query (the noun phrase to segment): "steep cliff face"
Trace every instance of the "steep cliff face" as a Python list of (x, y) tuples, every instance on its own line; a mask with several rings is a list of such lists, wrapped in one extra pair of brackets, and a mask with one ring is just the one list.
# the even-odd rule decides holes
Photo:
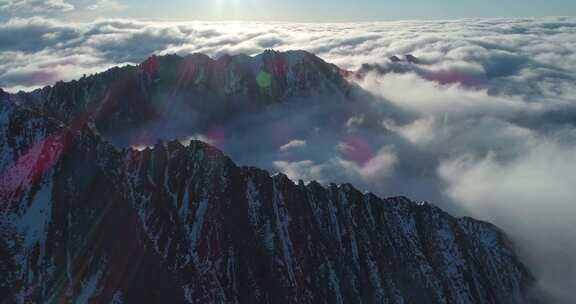
[(270, 176), (267, 172), (254, 168), (238, 167), (218, 150), (196, 140), (185, 146), (177, 142), (162, 142), (147, 150), (117, 149), (103, 140), (92, 123), (79, 120), (72, 124), (65, 124), (35, 109), (17, 105), (5, 99), (0, 106), (0, 299), (9, 303), (89, 302), (98, 303), (523, 303), (533, 278), (518, 260), (505, 236), (495, 226), (467, 218), (456, 219), (430, 204), (413, 202), (403, 197), (384, 199), (361, 193), (349, 185), (296, 184), (283, 175)]

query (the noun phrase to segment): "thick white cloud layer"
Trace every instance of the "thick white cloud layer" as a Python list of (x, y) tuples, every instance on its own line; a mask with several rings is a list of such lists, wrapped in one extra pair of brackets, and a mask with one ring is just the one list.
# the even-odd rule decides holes
[(565, 146), (559, 143), (543, 140), (534, 142), (526, 153), (508, 162), (496, 160), (496, 153), (490, 153), (481, 158), (464, 156), (443, 162), (439, 168), (439, 175), (448, 182), (447, 193), (473, 213), (497, 223), (515, 239), (525, 257), (534, 271), (540, 276), (544, 288), (569, 303), (574, 301), (574, 290), (569, 286), (576, 286), (576, 267), (574, 233), (576, 229), (576, 208), (575, 204), (576, 190), (576, 154), (573, 146)]
[[(576, 18), (516, 19), (319, 24), (269, 23), (144, 22), (131, 20), (101, 20), (89, 23), (71, 23), (35, 17), (25, 19), (13, 18), (0, 25), (0, 86), (11, 91), (34, 88), (61, 80), (69, 80), (119, 64), (140, 62), (152, 54), (201, 52), (213, 56), (241, 53), (256, 54), (267, 48), (307, 50), (346, 69), (355, 70), (365, 63), (378, 64), (385, 74), (370, 73), (358, 84), (374, 95), (374, 99), (362, 107), (350, 108), (328, 105), (276, 109), (264, 114), (239, 119), (210, 134), (197, 134), (194, 138), (204, 138), (218, 144), (238, 162), (282, 171), (295, 179), (348, 182), (382, 195), (405, 195), (434, 202), (450, 210), (494, 222), (514, 238), (545, 288), (567, 304), (576, 302), (573, 288), (576, 284), (576, 199), (576, 89)], [(420, 64), (392, 63), (387, 57), (415, 54)], [(13, 7), (35, 1), (9, 1)], [(66, 1), (43, 1), (58, 6)]]

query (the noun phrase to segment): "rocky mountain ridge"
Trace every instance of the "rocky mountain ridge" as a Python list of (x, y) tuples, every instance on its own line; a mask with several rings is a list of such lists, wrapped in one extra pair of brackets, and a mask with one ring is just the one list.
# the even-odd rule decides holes
[(60, 82), (32, 92), (20, 92), (9, 97), (13, 102), (26, 105), (67, 123), (82, 117), (93, 122), (99, 131), (107, 135), (109, 140), (123, 131), (134, 131), (139, 134), (152, 132), (151, 123), (156, 128), (161, 124), (178, 125), (180, 129), (207, 128), (215, 122), (230, 119), (240, 113), (259, 111), (268, 106), (303, 99), (313, 101), (319, 98), (346, 99), (353, 87), (345, 78), (347, 72), (305, 51), (280, 52), (269, 50), (252, 57), (245, 55), (228, 55), (213, 59), (203, 54), (153, 56), (136, 66), (115, 67), (107, 71), (69, 82)]
[[(0, 270), (0, 302), (15, 303), (465, 303), (528, 303), (535, 279), (518, 259), (508, 238), (495, 226), (468, 218), (454, 218), (433, 205), (400, 197), (382, 199), (368, 193), (362, 193), (349, 184), (323, 186), (317, 183), (295, 183), (282, 174), (272, 175), (256, 168), (239, 166), (217, 149), (199, 141), (184, 145), (177, 141), (160, 141), (154, 147), (141, 150), (115, 147), (103, 138), (93, 106), (107, 104), (102, 101), (81, 103), (87, 79), (27, 94), (0, 96)], [(134, 71), (153, 82), (159, 70), (152, 58)], [(121, 83), (119, 89), (105, 88), (105, 96), (123, 93), (122, 88), (135, 88)], [(93, 77), (115, 77), (114, 72)], [(201, 56), (193, 62), (210, 61)], [(278, 91), (288, 95), (292, 88)]]

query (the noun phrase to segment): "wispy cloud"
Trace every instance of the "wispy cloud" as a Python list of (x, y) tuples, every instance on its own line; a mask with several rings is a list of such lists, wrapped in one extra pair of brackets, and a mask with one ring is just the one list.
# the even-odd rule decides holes
[(63, 0), (7, 0), (0, 4), (0, 10), (13, 13), (22, 14), (26, 14), (33, 13), (37, 14), (41, 13), (66, 12), (74, 10), (75, 6)]

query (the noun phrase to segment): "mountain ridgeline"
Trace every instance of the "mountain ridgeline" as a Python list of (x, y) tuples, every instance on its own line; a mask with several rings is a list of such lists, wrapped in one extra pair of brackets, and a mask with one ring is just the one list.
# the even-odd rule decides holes
[(516, 255), (510, 240), (495, 226), (469, 218), (455, 218), (429, 203), (412, 201), (404, 197), (382, 199), (348, 185), (294, 182), (282, 174), (273, 175), (256, 168), (239, 166), (217, 149), (202, 142), (158, 141), (153, 147), (137, 150), (112, 144), (108, 137), (125, 129), (151, 128), (149, 122), (161, 117), (173, 119), (179, 112), (203, 114), (204, 124), (227, 119), (239, 111), (265, 111), (268, 106), (291, 102), (314, 102), (314, 96), (330, 96), (345, 103), (354, 87), (345, 80), (348, 73), (306, 52), (266, 52), (258, 57), (228, 56), (215, 60), (203, 55), (153, 57), (136, 67), (124, 67), (28, 93), (9, 94), (0, 91), (0, 285), (0, 303), (528, 303), (535, 280)]
[(76, 122), (80, 119), (93, 121), (100, 132), (118, 145), (126, 146), (133, 143), (135, 138), (155, 138), (161, 133), (177, 137), (185, 134), (191, 129), (205, 131), (214, 125), (243, 113), (259, 111), (268, 106), (299, 100), (337, 99), (344, 100), (351, 94), (352, 85), (343, 77), (349, 73), (305, 51), (291, 51), (283, 53), (269, 50), (255, 57), (243, 55), (223, 56), (216, 60), (202, 54), (194, 54), (182, 57), (177, 55), (153, 56), (137, 66), (115, 67), (103, 73), (85, 77), (77, 81), (63, 82), (33, 92), (14, 95), (13, 99), (67, 123)]

